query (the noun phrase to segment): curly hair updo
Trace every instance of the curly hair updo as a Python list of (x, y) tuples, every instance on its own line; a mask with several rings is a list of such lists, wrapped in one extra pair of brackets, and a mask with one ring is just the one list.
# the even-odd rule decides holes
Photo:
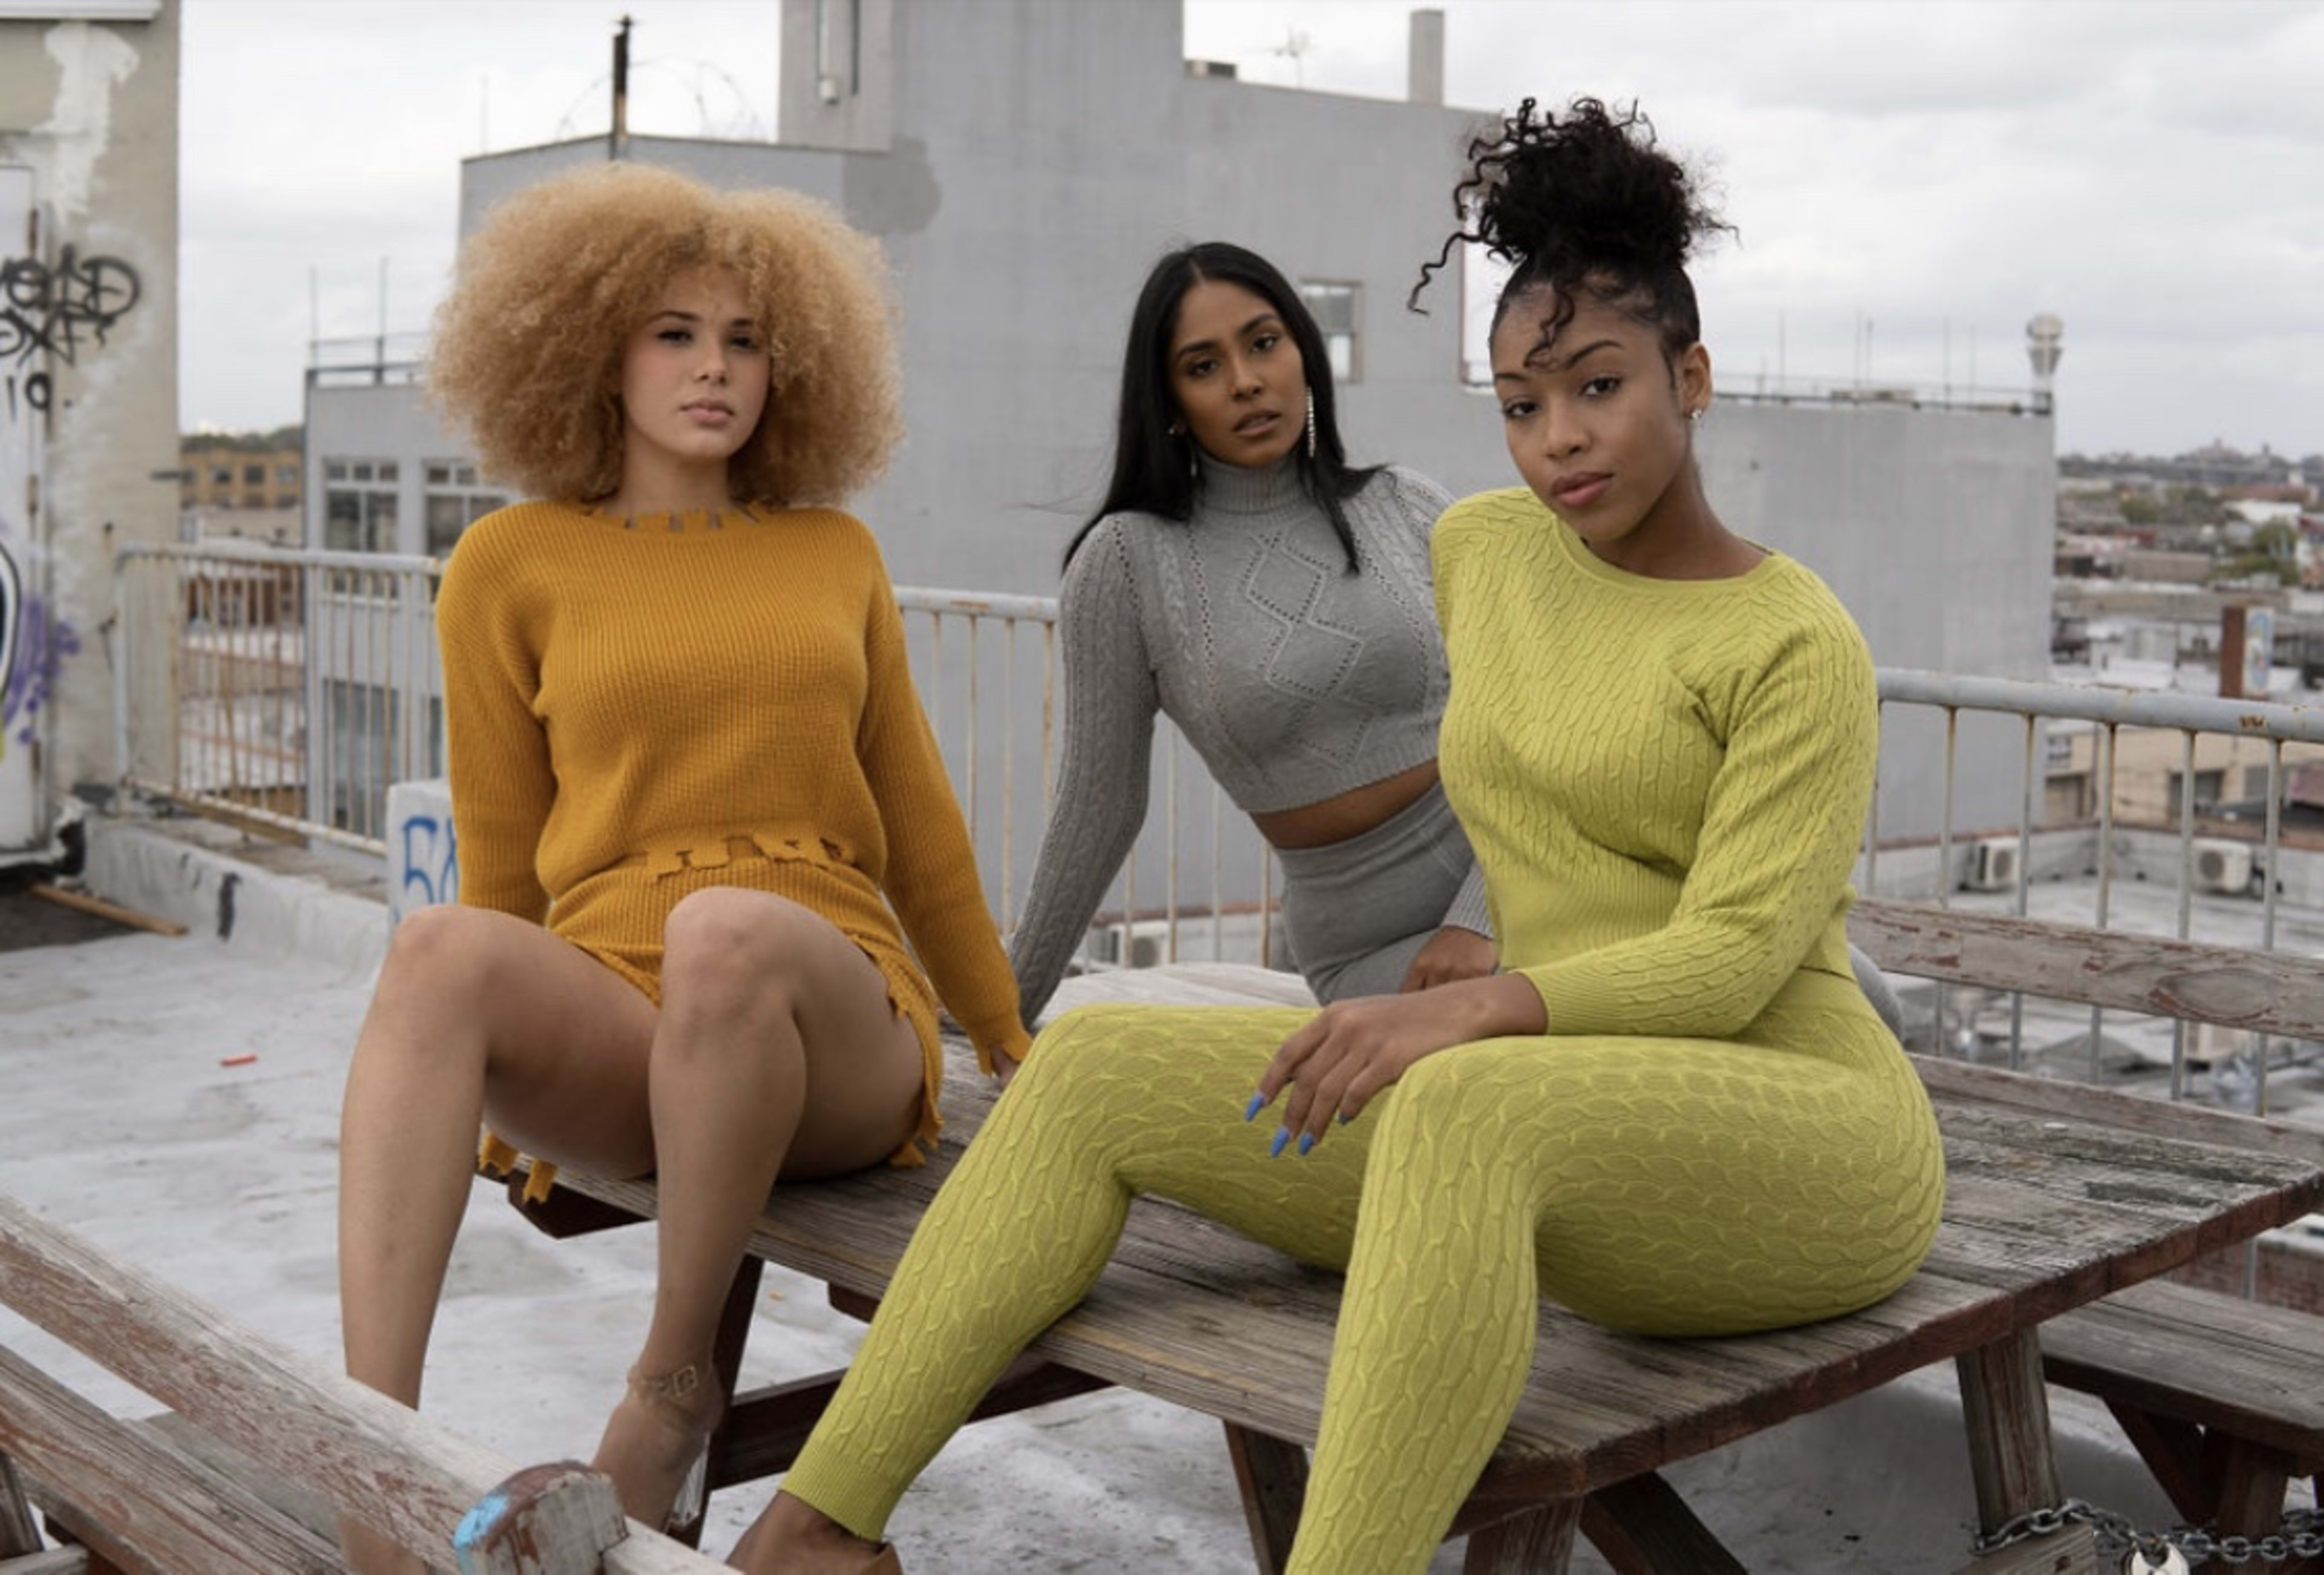
[(1578, 296), (1586, 295), (1658, 330), (1666, 357), (1674, 357), (1701, 338), (1699, 309), (1685, 264), (1699, 238), (1727, 229), (1682, 163), (1657, 148), (1651, 122), (1634, 106), (1618, 113), (1592, 97), (1575, 98), (1562, 119), (1526, 97), (1496, 131), (1471, 141), (1467, 174), (1454, 189), (1453, 207), (1462, 222), (1433, 262), (1424, 264), (1412, 303), (1462, 241), (1482, 244), (1490, 254), (1515, 265), (1494, 310), (1495, 329), (1514, 303), (1545, 288), (1554, 299), (1540, 331), (1545, 345), (1571, 320)]
[(538, 498), (589, 502), (613, 494), (621, 484), (624, 441), (618, 392), (628, 336), (652, 313), (671, 277), (694, 266), (724, 267), (737, 275), (764, 334), (772, 373), (767, 406), (755, 432), (730, 461), (730, 487), (738, 501), (793, 505), (835, 502), (877, 478), (901, 434), (900, 391), (884, 263), (877, 246), (820, 202), (786, 190), (719, 192), (669, 170), (615, 162), (554, 178), (509, 198), (460, 249), (452, 291), (437, 311), (427, 379), (434, 400), (470, 431), (483, 469)]

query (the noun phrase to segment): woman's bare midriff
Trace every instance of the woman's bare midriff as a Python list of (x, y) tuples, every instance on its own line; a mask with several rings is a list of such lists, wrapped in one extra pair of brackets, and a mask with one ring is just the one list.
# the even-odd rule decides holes
[(1374, 829), (1425, 795), (1438, 780), (1437, 762), (1434, 759), (1397, 774), (1311, 805), (1251, 815), (1253, 824), (1272, 847), (1288, 849), (1314, 848), (1340, 842)]

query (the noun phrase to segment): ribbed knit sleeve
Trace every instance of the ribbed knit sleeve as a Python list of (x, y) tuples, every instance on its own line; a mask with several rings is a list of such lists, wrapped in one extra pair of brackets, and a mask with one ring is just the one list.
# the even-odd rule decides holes
[(865, 622), (867, 686), (858, 754), (881, 817), (889, 852), (883, 889), (939, 996), (967, 1031), (985, 1070), (992, 1071), (995, 1050), (1021, 1061), (1030, 1040), (1019, 1019), (1015, 985), (987, 907), (972, 842), (938, 747), (912, 682), (900, 616), (883, 566), (875, 566)]
[(1484, 872), (1480, 866), (1472, 865), (1469, 875), (1459, 889), (1442, 922), (1442, 926), (1464, 928), (1490, 938), (1493, 931)]
[[(1433, 535), (1436, 522), (1455, 501), (1451, 493), (1431, 477), (1405, 466), (1390, 465), (1384, 472), (1393, 486), (1398, 519), (1412, 531), (1422, 564), (1431, 563)], [(1483, 870), (1473, 866), (1442, 920), (1443, 926), (1459, 927), (1489, 937), (1493, 933)]]
[(1396, 516), (1412, 531), (1424, 564), (1427, 562), (1434, 523), (1456, 501), (1445, 488), (1426, 474), (1402, 465), (1384, 466), (1384, 474), (1392, 485)]
[(536, 855), (555, 793), (547, 732), (533, 706), (539, 686), (539, 629), (530, 627), (546, 611), (528, 606), (523, 568), (495, 514), (477, 522), (464, 537), (445, 570), (435, 611), (449, 745), (449, 777), (458, 842), (460, 902), (541, 923), (550, 902), (538, 873)]
[(1061, 590), (1059, 616), (1065, 713), (1049, 816), (1035, 862), (1027, 901), (1011, 939), (1010, 954), (1023, 1019), (1029, 1025), (1045, 1005), (1145, 821), (1154, 718), (1160, 704), (1155, 673), (1143, 637), (1138, 594), (1122, 522), (1108, 520), (1091, 533), (1074, 557)]
[(1877, 683), (1873, 664), (1858, 631), (1842, 618), (1804, 624), (1784, 639), (1765, 668), (1745, 680), (1727, 720), (1726, 756), (1706, 799), (1695, 857), (1669, 921), (1662, 929), (1558, 962), (1521, 970), (1541, 993), (1551, 1034), (1630, 1034), (1724, 1038), (1748, 1027), (1796, 970), (1849, 899), (1848, 878), (1859, 844), (1877, 753)]

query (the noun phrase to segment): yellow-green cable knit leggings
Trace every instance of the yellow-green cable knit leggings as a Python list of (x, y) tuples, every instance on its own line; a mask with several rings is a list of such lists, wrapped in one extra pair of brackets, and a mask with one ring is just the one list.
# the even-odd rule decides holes
[(1273, 1114), (1246, 1126), (1241, 1113), (1258, 1076), (1305, 1011), (1120, 1006), (1083, 1009), (1052, 1025), (923, 1220), (847, 1378), (783, 1488), (859, 1534), (877, 1540), (899, 1497), (1014, 1354), (1085, 1293), (1110, 1256), (1135, 1193), (1167, 1196), (1307, 1262), (1346, 1269), (1347, 1282), (1303, 1523), (1290, 1568), (1296, 1575), (1421, 1571), (1505, 1427), (1528, 1368), (1542, 1294), (1613, 1328), (1665, 1335), (1740, 1332), (1831, 1317), (1881, 1299), (1913, 1273), (1934, 1233), (1941, 1193), (1941, 1153), (1927, 1101), (1908, 1063), (1858, 995), (1856, 1010), (1777, 1004), (1738, 1041), (1535, 1037), (1485, 1040), (1434, 1055), (1306, 1156), (1268, 1156)]

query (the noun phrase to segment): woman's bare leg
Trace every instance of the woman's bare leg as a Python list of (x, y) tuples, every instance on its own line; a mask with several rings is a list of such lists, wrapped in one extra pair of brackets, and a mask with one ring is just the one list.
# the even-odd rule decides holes
[[(811, 909), (770, 894), (718, 887), (687, 898), (666, 923), (662, 1016), (650, 1049), (650, 1100), (660, 1215), (655, 1306), (637, 1371), (656, 1377), (694, 1369), (706, 1380), (717, 1322), (749, 1234), (778, 1175), (818, 1176), (875, 1164), (899, 1150), (918, 1127), (923, 1079), (921, 1047), (912, 1027), (890, 1008), (885, 978), (857, 946)], [(595, 1462), (614, 1478), (628, 1513), (654, 1524), (666, 1515), (700, 1442), (631, 1392), (610, 1418)]]
[[(565, 1129), (558, 1155), (587, 1155), (634, 1174), (651, 1165), (645, 1074), (656, 1010), (633, 987), (570, 944), (526, 922), (484, 910), (446, 907), (418, 911), (399, 925), (355, 1050), (343, 1110), (340, 1155), (339, 1260), (344, 1348), (349, 1375), (408, 1405), (418, 1404), (423, 1359), (451, 1248), (470, 1192), (478, 1126), (499, 1090), (557, 1077), (591, 1114), (586, 1124)], [(355, 1568), (365, 1572), (419, 1569), (418, 1563), (350, 1524), (346, 1538)]]

